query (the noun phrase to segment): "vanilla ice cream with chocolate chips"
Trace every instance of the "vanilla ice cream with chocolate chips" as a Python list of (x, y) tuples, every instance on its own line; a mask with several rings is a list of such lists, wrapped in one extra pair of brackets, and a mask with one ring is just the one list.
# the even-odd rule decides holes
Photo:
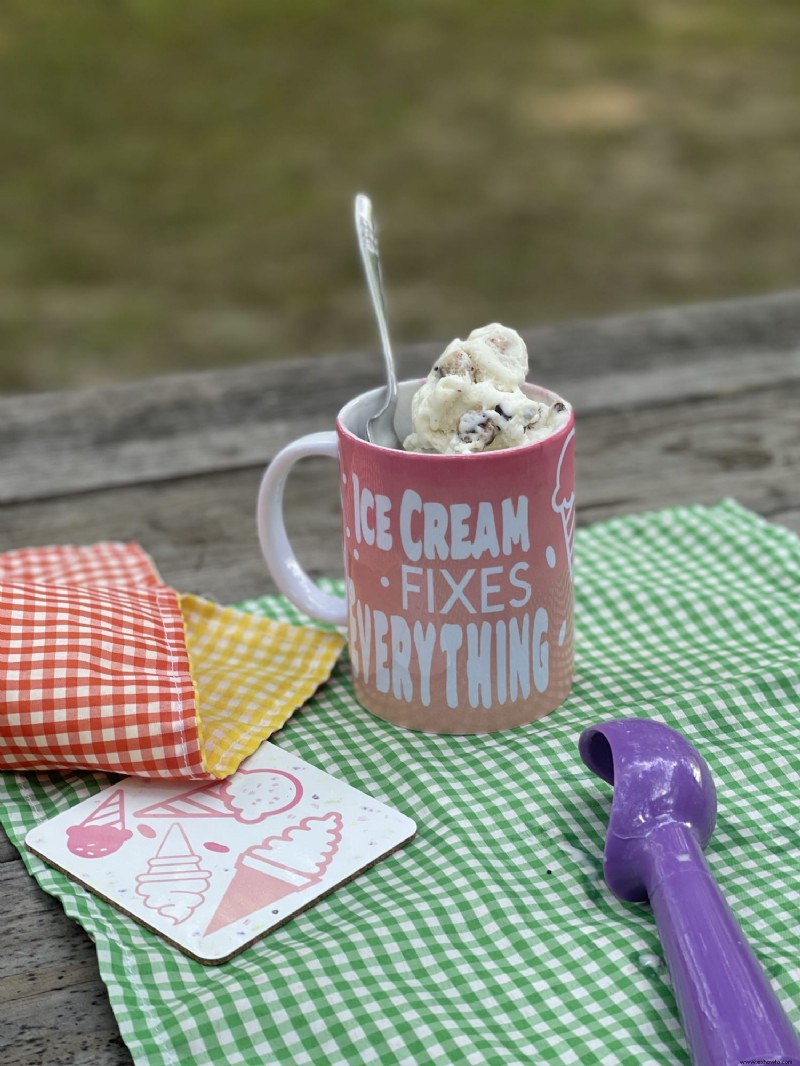
[(413, 397), (411, 410), (412, 432), (404, 441), (404, 448), (410, 451), (449, 454), (466, 454), (510, 448), (540, 440), (557, 431), (569, 419), (569, 406), (561, 399), (550, 405), (527, 396), (522, 389), (528, 370), (528, 355), (524, 340), (513, 330), (496, 323), (472, 331), (466, 340), (454, 339), (436, 361), (426, 380)]

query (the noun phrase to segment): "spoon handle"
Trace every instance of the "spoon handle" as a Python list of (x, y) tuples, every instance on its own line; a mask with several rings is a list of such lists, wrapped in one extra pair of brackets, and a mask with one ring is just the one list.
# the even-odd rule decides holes
[(711, 873), (697, 839), (688, 827), (674, 822), (661, 826), (648, 836), (646, 884), (694, 1066), (737, 1066), (745, 1062), (788, 1062), (800, 1065), (800, 1041)]
[(393, 405), (396, 399), (397, 387), (388, 328), (377, 238), (373, 221), (371, 201), (365, 194), (357, 194), (355, 201), (355, 221), (359, 247), (369, 290), (378, 326), (386, 369), (387, 385), (387, 405)]

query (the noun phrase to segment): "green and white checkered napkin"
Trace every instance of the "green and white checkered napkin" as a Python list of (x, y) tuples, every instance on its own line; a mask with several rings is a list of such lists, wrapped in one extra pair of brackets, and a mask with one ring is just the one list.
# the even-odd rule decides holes
[[(178, 1066), (353, 1063), (496, 1064), (679, 1064), (689, 1062), (653, 919), (646, 906), (621, 904), (605, 887), (600, 866), (612, 791), (584, 768), (577, 755), (577, 735), (588, 724), (623, 715), (655, 717), (684, 732), (707, 759), (718, 786), (719, 822), (707, 852), (711, 867), (795, 1024), (800, 1023), (798, 807), (798, 728), (800, 724), (800, 539), (729, 502), (615, 520), (578, 532), (576, 575), (576, 682), (569, 703), (540, 722), (493, 736), (432, 736), (400, 730), (368, 715), (354, 701), (344, 661), (313, 701), (278, 734), (277, 744), (412, 816), (419, 824), (417, 839), (235, 959), (216, 969), (196, 964), (23, 850), (26, 830), (111, 783), (103, 775), (3, 775), (0, 792), (3, 821), (35, 877), (96, 940), (99, 963), (121, 1031), (137, 1064)], [(267, 598), (243, 605), (281, 619), (301, 620), (281, 599)]]

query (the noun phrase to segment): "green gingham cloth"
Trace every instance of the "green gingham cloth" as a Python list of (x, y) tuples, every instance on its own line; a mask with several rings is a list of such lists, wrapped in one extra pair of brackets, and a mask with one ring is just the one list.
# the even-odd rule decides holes
[[(33, 875), (95, 939), (102, 974), (124, 1039), (139, 1066), (382, 1064), (506, 1064), (536, 1063), (673, 1066), (689, 1060), (651, 911), (617, 901), (603, 883), (601, 860), (612, 789), (586, 771), (577, 754), (577, 736), (586, 725), (625, 715), (654, 717), (682, 731), (707, 759), (718, 786), (719, 823), (707, 851), (711, 868), (795, 1025), (800, 1022), (798, 807), (798, 731), (800, 727), (800, 539), (728, 501), (709, 508), (696, 506), (609, 521), (578, 532), (576, 552), (576, 679), (569, 702), (538, 723), (490, 736), (434, 736), (400, 730), (369, 715), (354, 701), (345, 658), (315, 697), (277, 736), (277, 744), (415, 818), (419, 827), (416, 839), (225, 965), (204, 968), (24, 851), (26, 830), (112, 783), (103, 775), (2, 775), (0, 798), (3, 822)], [(283, 599), (264, 598), (241, 605), (277, 619), (304, 621)]]

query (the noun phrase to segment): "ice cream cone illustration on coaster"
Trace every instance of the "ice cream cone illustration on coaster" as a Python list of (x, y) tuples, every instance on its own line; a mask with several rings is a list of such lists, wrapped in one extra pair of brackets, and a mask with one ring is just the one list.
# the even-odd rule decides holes
[(113, 792), (81, 823), (67, 827), (67, 849), (80, 858), (100, 858), (114, 853), (132, 836), (132, 832), (125, 826), (124, 795), (122, 789), (118, 789)]
[(572, 578), (573, 570), (575, 519), (575, 492), (571, 487), (568, 493), (562, 486), (562, 468), (568, 460), (571, 464), (575, 432), (573, 428), (565, 440), (558, 462), (555, 487), (552, 496), (552, 507), (554, 511), (560, 514), (568, 563), (570, 578)]
[(250, 847), (238, 857), (234, 876), (205, 931), (206, 936), (254, 913), (288, 895), (319, 884), (339, 847), (343, 824), (340, 812), (330, 812), (323, 816), (311, 816), (288, 828), (280, 836), (268, 837), (259, 845)]
[(184, 830), (178, 823), (174, 823), (169, 828), (157, 852), (148, 862), (147, 870), (136, 878), (136, 894), (144, 900), (145, 906), (176, 925), (186, 921), (203, 902), (209, 887), (211, 872), (200, 867), (201, 857), (194, 853)]
[(137, 818), (155, 818), (232, 817), (241, 823), (254, 824), (270, 816), (287, 811), (299, 801), (303, 792), (301, 783), (295, 776), (284, 771), (269, 769), (239, 769), (228, 781), (196, 787), (162, 802), (134, 811)]

